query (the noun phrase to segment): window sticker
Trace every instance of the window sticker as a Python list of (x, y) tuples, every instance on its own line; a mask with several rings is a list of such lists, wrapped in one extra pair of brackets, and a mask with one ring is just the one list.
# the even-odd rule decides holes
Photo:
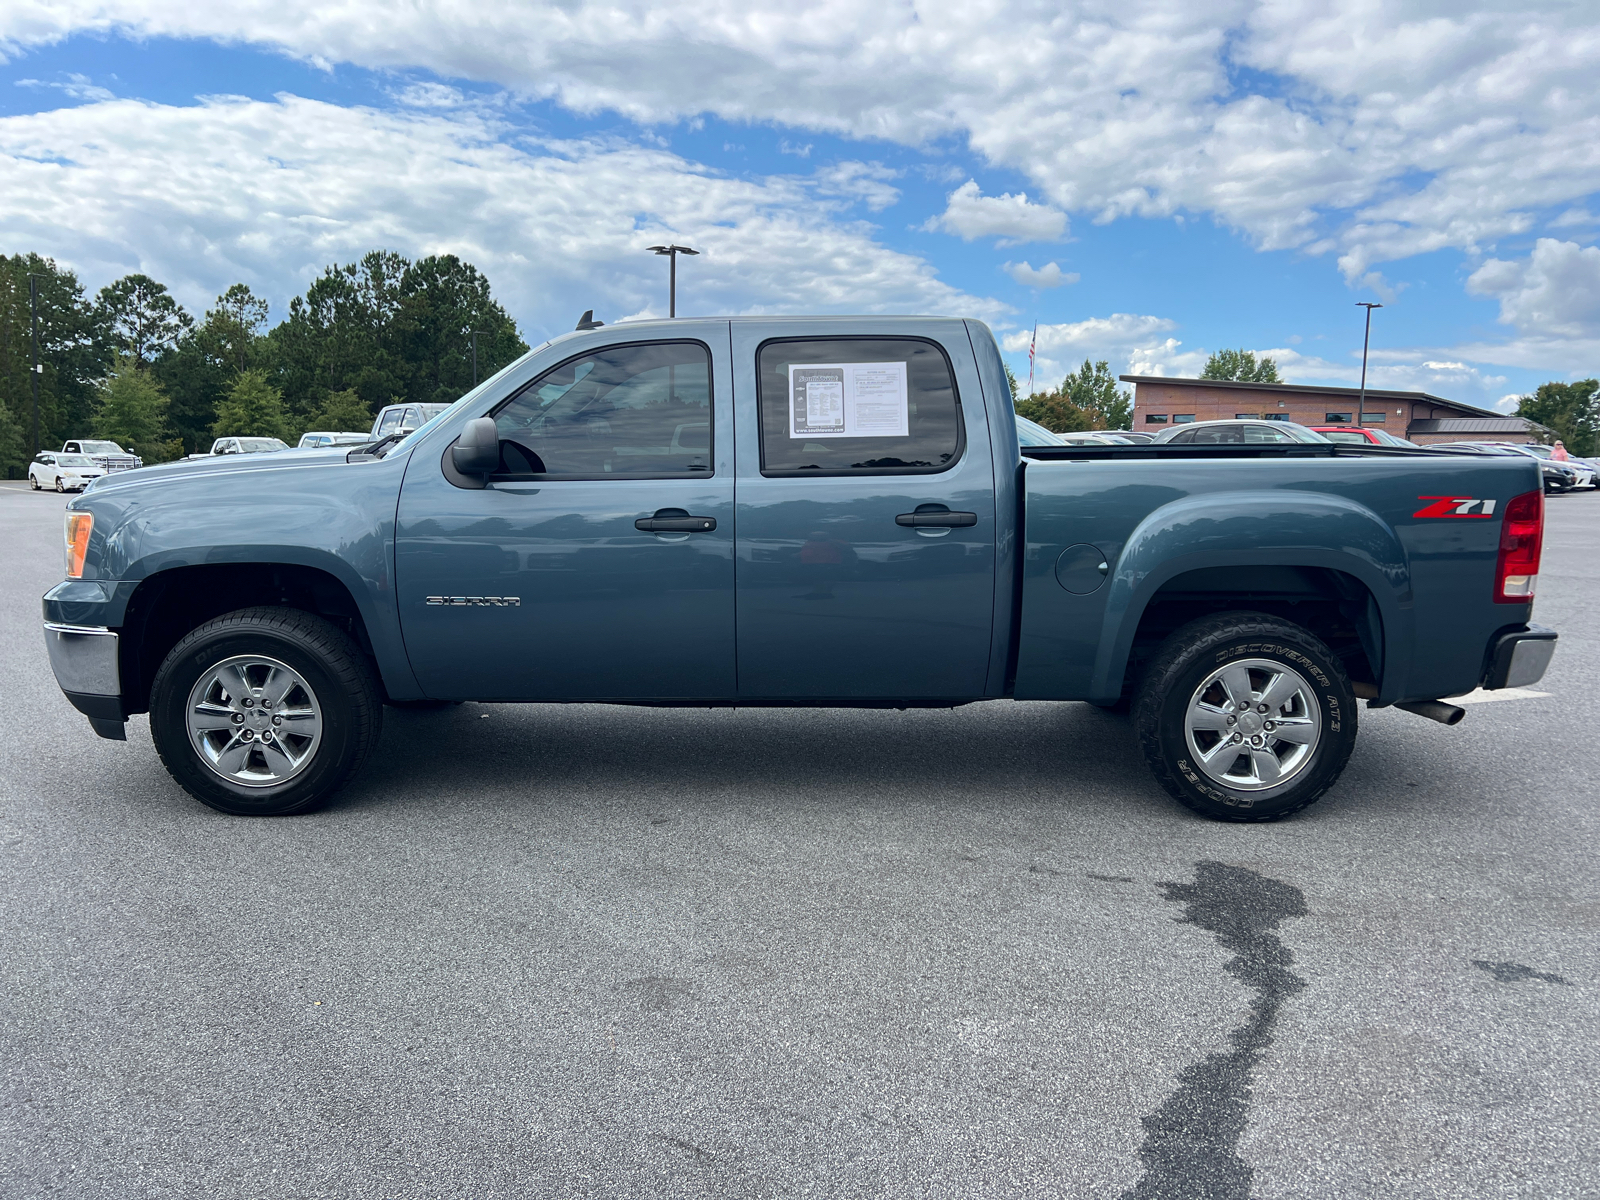
[(909, 437), (907, 364), (901, 361), (876, 363), (792, 364), (788, 366), (790, 401), (789, 438), (816, 438)]

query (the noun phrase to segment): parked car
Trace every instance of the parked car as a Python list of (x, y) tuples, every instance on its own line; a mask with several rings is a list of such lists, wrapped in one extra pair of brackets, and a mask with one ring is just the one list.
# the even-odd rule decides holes
[(1290, 422), (1237, 419), (1223, 419), (1171, 426), (1155, 435), (1152, 444), (1205, 445), (1230, 444), (1327, 444), (1329, 439), (1307, 427)]
[(1333, 441), (1354, 444), (1366, 444), (1411, 449), (1421, 449), (1418, 444), (1398, 437), (1383, 430), (1368, 427), (1345, 425), (1307, 427)]
[(1019, 415), (1014, 417), (1020, 446), (1041, 446), (1066, 444), (1058, 434), (1035, 422)]
[(215, 440), (210, 451), (188, 456), (191, 460), (198, 458), (205, 459), (225, 455), (270, 453), (289, 449), (286, 443), (279, 439), (271, 437), (223, 437)]
[(370, 434), (359, 432), (338, 432), (315, 431), (304, 433), (297, 444), (296, 449), (319, 448), (337, 445), (366, 444), (372, 440)]
[(49, 487), (58, 492), (83, 491), (93, 480), (108, 475), (108, 470), (86, 455), (55, 452), (42, 452), (29, 464), (28, 475), (30, 486), (34, 491)]
[(367, 440), (374, 441), (391, 434), (406, 435), (420, 427), (435, 416), (449, 408), (449, 404), (423, 403), (402, 403), (384, 407), (377, 415)]
[(1073, 445), (1098, 445), (1105, 446), (1121, 444), (1129, 444), (1119, 439), (1097, 431), (1074, 431), (1056, 435), (1064, 444)]
[(69, 440), (63, 443), (62, 453), (87, 455), (98, 465), (105, 468), (108, 473), (142, 467), (143, 463), (141, 458), (125, 450), (113, 441), (101, 440)]
[(1532, 458), (1540, 463), (1543, 489), (1547, 494), (1570, 491), (1577, 486), (1578, 473), (1566, 464), (1541, 459), (1535, 455), (1523, 455), (1513, 444), (1459, 441), (1432, 445), (1426, 448), (1432, 452), (1518, 458)]
[(1576, 473), (1575, 487), (1597, 487), (1596, 474), (1593, 465), (1589, 460), (1569, 455), (1568, 460), (1554, 460), (1552, 447), (1540, 444), (1503, 443), (1513, 450), (1549, 462), (1555, 462), (1572, 470)]
[[(58, 684), (101, 736), (122, 738), (129, 713), (145, 712), (163, 764), (192, 796), (224, 812), (264, 815), (305, 811), (336, 792), (377, 746), (385, 703), (474, 701), (937, 708), (996, 698), (1132, 704), (1135, 739), (1159, 783), (1183, 804), (1218, 820), (1265, 821), (1302, 809), (1332, 787), (1355, 746), (1359, 698), (1452, 723), (1465, 713), (1438, 698), (1538, 681), (1554, 651), (1555, 632), (1530, 625), (1545, 511), (1537, 464), (1523, 457), (1400, 454), (1331, 443), (1020, 446), (1001, 351), (982, 322), (929, 316), (655, 320), (575, 331), (530, 352), (428, 427), (358, 455), (240, 455), (225, 463), (172, 463), (104, 480), (67, 506), (67, 579), (44, 597), (45, 637)], [(469, 755), (436, 769), (467, 789), (475, 766)]]

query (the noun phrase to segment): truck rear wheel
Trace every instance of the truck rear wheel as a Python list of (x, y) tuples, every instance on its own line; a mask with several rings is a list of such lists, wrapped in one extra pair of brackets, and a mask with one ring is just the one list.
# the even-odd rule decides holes
[(1209, 818), (1237, 822), (1261, 822), (1285, 817), (1313, 803), (1338, 779), (1352, 751), (1357, 732), (1356, 699), (1344, 667), (1321, 640), (1302, 627), (1264, 614), (1242, 612), (1213, 615), (1190, 623), (1169, 635), (1143, 679), (1134, 707), (1134, 723), (1148, 764), (1165, 789), (1187, 807)]
[(378, 739), (383, 708), (371, 664), (348, 635), (320, 617), (292, 608), (250, 608), (217, 617), (184, 636), (167, 656), (153, 681), (150, 716), (152, 736), (165, 767), (187, 792), (218, 811), (240, 815), (285, 815), (312, 810), (339, 789), (365, 761)]

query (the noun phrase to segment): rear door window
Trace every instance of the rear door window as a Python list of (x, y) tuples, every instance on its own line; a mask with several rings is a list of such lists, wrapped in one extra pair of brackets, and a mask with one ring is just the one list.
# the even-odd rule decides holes
[[(1258, 425), (1244, 426), (1243, 435), (1243, 442), (1254, 444), (1273, 443), (1291, 443), (1296, 440), (1286, 432)], [(1365, 438), (1358, 434), (1352, 440), (1365, 442)]]
[(934, 342), (910, 338), (824, 338), (775, 340), (764, 343), (758, 351), (759, 402), (761, 419), (761, 473), (766, 476), (923, 474), (944, 471), (959, 461), (965, 444), (960, 401), (948, 358)]
[(711, 358), (707, 347), (698, 342), (653, 342), (609, 347), (566, 361), (535, 379), (494, 414), (501, 443), (500, 475), (576, 479), (701, 477), (711, 475)]

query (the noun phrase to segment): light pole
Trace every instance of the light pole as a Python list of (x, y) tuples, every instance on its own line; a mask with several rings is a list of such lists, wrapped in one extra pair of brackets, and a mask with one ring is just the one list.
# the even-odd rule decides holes
[(38, 321), (38, 276), (30, 272), (28, 276), (29, 280), (31, 312), (31, 350), (32, 406), (31, 429), (34, 457), (39, 454), (39, 396), (42, 367), (39, 360)]
[(700, 253), (690, 247), (673, 244), (662, 246), (653, 246), (648, 248), (657, 254), (669, 257), (669, 317), (675, 318), (676, 257), (679, 253), (694, 256)]
[[(1366, 309), (1365, 328), (1363, 351), (1363, 360), (1360, 389), (1359, 409), (1365, 409), (1365, 394), (1367, 367), (1368, 348), (1370, 341), (1370, 332), (1371, 314), (1373, 309), (1383, 307), (1383, 305), (1375, 302), (1355, 302)], [(1358, 412), (1356, 419), (1357, 423), (1361, 422), (1362, 418)]]

